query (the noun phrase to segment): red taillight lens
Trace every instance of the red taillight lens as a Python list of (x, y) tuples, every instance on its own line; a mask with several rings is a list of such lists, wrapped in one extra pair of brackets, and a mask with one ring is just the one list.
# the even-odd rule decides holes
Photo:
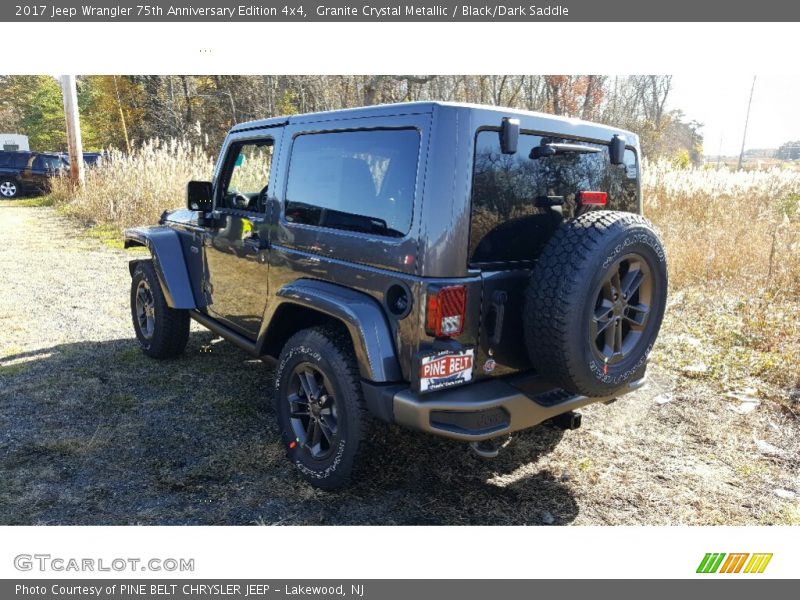
[(428, 334), (438, 337), (454, 337), (462, 334), (465, 317), (466, 301), (466, 288), (462, 286), (450, 286), (442, 288), (429, 290), (427, 295), (426, 330)]
[(582, 206), (590, 205), (597, 206), (606, 206), (608, 197), (606, 192), (592, 191), (581, 191), (578, 195), (578, 204)]

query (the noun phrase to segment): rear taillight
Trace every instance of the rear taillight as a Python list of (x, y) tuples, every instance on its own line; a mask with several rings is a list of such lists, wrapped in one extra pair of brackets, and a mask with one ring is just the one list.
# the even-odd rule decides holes
[(466, 288), (462, 286), (450, 286), (441, 288), (428, 290), (426, 309), (426, 330), (429, 335), (440, 337), (454, 337), (462, 334), (465, 317), (466, 303)]
[(606, 206), (608, 197), (606, 192), (592, 191), (581, 191), (578, 195), (578, 206), (585, 206), (590, 205), (595, 206)]

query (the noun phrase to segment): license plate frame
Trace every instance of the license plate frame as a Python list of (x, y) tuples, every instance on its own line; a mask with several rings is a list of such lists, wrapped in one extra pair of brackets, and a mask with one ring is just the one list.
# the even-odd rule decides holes
[(467, 347), (457, 350), (444, 350), (418, 353), (415, 357), (413, 368), (412, 387), (415, 392), (422, 394), (438, 391), (465, 384), (473, 380), (475, 357), (475, 347)]

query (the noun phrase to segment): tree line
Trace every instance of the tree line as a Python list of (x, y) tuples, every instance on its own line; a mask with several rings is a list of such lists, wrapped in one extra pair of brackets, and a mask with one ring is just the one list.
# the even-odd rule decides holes
[[(425, 100), (455, 101), (513, 107), (609, 123), (638, 133), (645, 155), (653, 158), (663, 156), (699, 164), (702, 159), (702, 139), (697, 122), (687, 122), (680, 111), (666, 109), (672, 86), (672, 76), (651, 75), (613, 76), (591, 75), (320, 75), (208, 76), (174, 75), (166, 76), (114, 75), (78, 77), (78, 94), (84, 147), (92, 151), (112, 147), (125, 151), (153, 137), (175, 137), (201, 143), (213, 153), (233, 124), (260, 118), (385, 103)], [(28, 134), (33, 150), (64, 150), (66, 145), (60, 85), (54, 78), (47, 76), (0, 76), (0, 132)]]

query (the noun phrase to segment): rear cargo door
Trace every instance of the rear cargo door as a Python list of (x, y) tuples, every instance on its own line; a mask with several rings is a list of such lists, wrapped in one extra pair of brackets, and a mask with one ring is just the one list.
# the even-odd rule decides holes
[[(626, 158), (626, 166), (610, 166), (607, 144), (525, 133), (521, 134), (516, 154), (501, 154), (499, 131), (484, 130), (477, 132), (472, 187), (469, 268), (480, 272), (482, 283), (481, 319), (475, 377), (497, 376), (531, 368), (524, 335), (523, 310), (531, 271), (544, 246), (564, 221), (575, 216), (577, 194), (582, 191), (603, 191), (608, 193), (608, 209), (636, 212), (638, 208), (638, 173), (634, 155)], [(535, 146), (563, 143), (590, 146), (598, 151), (547, 155), (541, 158), (530, 158)]]

